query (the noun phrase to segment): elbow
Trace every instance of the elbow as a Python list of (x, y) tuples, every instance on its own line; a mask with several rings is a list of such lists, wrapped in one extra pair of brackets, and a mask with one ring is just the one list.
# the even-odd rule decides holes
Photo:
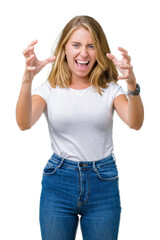
[(30, 129), (32, 126), (30, 122), (31, 121), (26, 121), (26, 120), (21, 118), (16, 115), (16, 121), (18, 126), (21, 131), (24, 131)]
[(130, 124), (128, 125), (130, 129), (133, 129), (138, 131), (139, 130), (140, 130), (143, 124), (143, 121), (142, 123), (132, 124)]
[(25, 131), (30, 129), (32, 127), (26, 127), (18, 125), (21, 131)]
[(128, 121), (128, 125), (130, 129), (139, 130), (140, 130), (143, 124), (144, 120), (144, 115), (143, 115), (137, 119), (130, 119), (130, 121)]
[(18, 126), (21, 131), (25, 131), (30, 129), (32, 127), (29, 125), (23, 124), (17, 121)]
[(130, 129), (137, 130), (137, 131), (140, 130), (141, 127), (135, 126), (136, 127), (130, 126), (129, 125)]

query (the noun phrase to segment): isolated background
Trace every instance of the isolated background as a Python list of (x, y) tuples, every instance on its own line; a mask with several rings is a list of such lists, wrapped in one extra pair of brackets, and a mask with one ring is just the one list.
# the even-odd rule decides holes
[[(15, 109), (25, 65), (25, 60), (22, 52), (31, 41), (38, 39), (35, 52), (40, 60), (45, 59), (51, 55), (51, 50), (55, 45), (58, 36), (65, 25), (73, 16), (85, 14), (94, 17), (102, 26), (106, 34), (112, 53), (118, 57), (122, 57), (116, 47), (121, 46), (127, 49), (132, 58), (132, 63), (137, 80), (141, 87), (141, 94), (145, 109), (145, 120), (141, 131), (130, 130), (115, 114), (114, 123), (114, 139), (115, 153), (119, 170), (122, 212), (119, 236), (119, 240), (123, 240), (160, 239), (159, 224), (160, 209), (159, 178), (160, 159), (159, 154), (159, 136), (160, 132), (159, 97), (160, 85), (159, 74), (160, 36), (158, 32), (160, 19), (158, 1), (129, 1), (125, 0), (101, 1), (74, 1), (32, 0), (25, 1), (21, 0), (7, 1), (0, 4), (0, 23), (1, 27), (0, 50), (0, 66), (1, 78), (0, 83), (1, 87), (0, 96), (0, 136), (1, 142), (0, 149), (0, 218), (1, 224), (0, 239), (34, 240), (40, 239), (39, 216), (39, 200), (41, 188), (42, 169), (52, 153), (47, 125), (44, 114), (32, 129), (24, 132), (20, 131), (15, 121)], [(50, 69), (49, 64), (36, 77), (33, 83), (33, 89), (46, 80)], [(79, 226), (76, 240), (82, 239)], [(125, 81), (118, 81), (123, 86), (126, 91)]]

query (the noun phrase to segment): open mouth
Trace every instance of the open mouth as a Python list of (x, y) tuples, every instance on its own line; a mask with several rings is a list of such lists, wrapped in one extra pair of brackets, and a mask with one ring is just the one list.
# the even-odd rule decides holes
[(85, 61), (75, 60), (76, 63), (79, 68), (84, 69), (89, 65), (90, 61)]

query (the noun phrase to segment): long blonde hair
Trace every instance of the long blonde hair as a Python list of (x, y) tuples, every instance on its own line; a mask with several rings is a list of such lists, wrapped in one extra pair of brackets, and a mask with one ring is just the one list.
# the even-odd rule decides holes
[(110, 53), (110, 49), (105, 35), (103, 30), (99, 23), (93, 18), (89, 16), (81, 16), (77, 16), (70, 20), (67, 24), (62, 31), (56, 48), (54, 54), (56, 58), (55, 62), (53, 62), (52, 68), (48, 78), (50, 84), (54, 89), (57, 85), (63, 88), (68, 88), (71, 83), (71, 72), (67, 63), (65, 56), (65, 46), (67, 42), (74, 30), (81, 26), (82, 26), (89, 30), (93, 39), (96, 51), (96, 61), (89, 75), (90, 86), (91, 84), (100, 95), (105, 91), (99, 88), (106, 88), (109, 86), (106, 84), (112, 81), (117, 82), (117, 78), (118, 74), (117, 70), (113, 62), (106, 57), (106, 53)]

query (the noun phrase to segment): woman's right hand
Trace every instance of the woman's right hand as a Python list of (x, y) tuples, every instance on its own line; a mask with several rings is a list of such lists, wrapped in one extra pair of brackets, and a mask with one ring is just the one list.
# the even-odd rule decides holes
[(34, 41), (28, 45), (28, 46), (23, 52), (23, 54), (26, 59), (26, 64), (24, 76), (24, 81), (31, 82), (36, 74), (40, 72), (43, 67), (47, 65), (47, 64), (52, 62), (55, 61), (56, 57), (54, 56), (48, 58), (42, 61), (39, 61), (36, 56), (34, 51), (34, 47), (38, 40), (36, 40)]

